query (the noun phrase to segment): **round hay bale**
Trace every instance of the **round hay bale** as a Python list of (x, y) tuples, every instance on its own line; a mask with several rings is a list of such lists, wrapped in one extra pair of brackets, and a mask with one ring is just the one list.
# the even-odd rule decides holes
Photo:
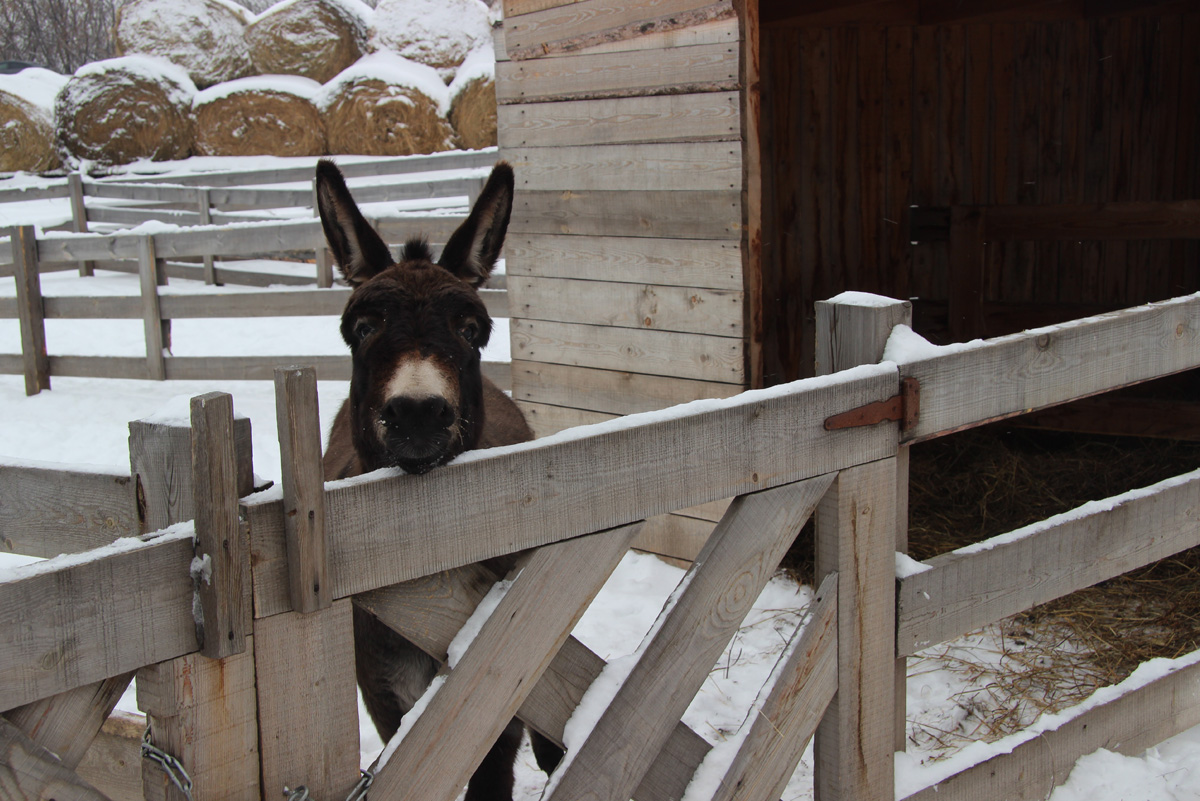
[(286, 74), (299, 75), (324, 83), (355, 62), (365, 53), (370, 8), (357, 0), (283, 0), (253, 19), (246, 29), (246, 40), (255, 68), (265, 74)]
[(322, 117), (313, 100), (322, 87), (314, 81), (297, 76), (273, 76), (250, 77), (217, 85), (198, 93), (193, 102), (195, 133), (195, 151), (198, 155), (217, 156), (272, 155), (279, 156), (317, 156), (326, 154), (326, 139)]
[(62, 165), (55, 143), (53, 107), (55, 98), (67, 81), (66, 77), (46, 69), (28, 68), (14, 75), (0, 75), (0, 171), (11, 172), (19, 171), (40, 172), (55, 169)]
[(193, 129), (190, 111), (196, 89), (185, 71), (169, 62), (145, 56), (129, 56), (87, 64), (66, 82), (55, 103), (55, 121), (60, 149), (70, 156), (108, 164), (127, 163), (138, 159), (171, 160), (186, 158), (192, 150)]
[(463, 62), (449, 88), (450, 100), (449, 121), (456, 134), (458, 146), (464, 149), (479, 149), (497, 145), (497, 106), (494, 76), (494, 52), (489, 46), (474, 49)]
[(375, 11), (369, 46), (372, 51), (389, 51), (434, 68), (447, 84), (452, 80), (456, 69), (476, 46), (492, 43), (487, 5), (479, 0), (380, 0)]
[(449, 102), (447, 89), (433, 69), (388, 53), (376, 53), (362, 59), (325, 85), (318, 103), (323, 110), (330, 154), (405, 155), (431, 153), (454, 148), (453, 131), (446, 118)]
[(204, 87), (253, 74), (253, 68), (245, 40), (244, 29), (251, 16), (248, 10), (228, 0), (196, 0), (182, 4), (176, 0), (131, 0), (118, 10), (114, 34), (117, 55), (143, 54), (165, 58), (184, 68), (197, 86)]

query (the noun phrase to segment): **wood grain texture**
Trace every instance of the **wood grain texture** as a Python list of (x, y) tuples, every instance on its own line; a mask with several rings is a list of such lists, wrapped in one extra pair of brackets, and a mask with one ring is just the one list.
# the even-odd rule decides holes
[(165, 277), (159, 275), (159, 260), (156, 254), (154, 238), (145, 234), (137, 239), (141, 301), (148, 376), (153, 380), (165, 380), (164, 349), (170, 348), (169, 323), (164, 322), (159, 305), (158, 285), (165, 283)]
[(1152, 682), (1075, 716), (1052, 729), (1042, 731), (1004, 753), (983, 761), (935, 785), (908, 796), (903, 801), (941, 801), (987, 797), (1012, 798), (1046, 798), (1054, 787), (1066, 781), (1078, 758), (1102, 748), (1132, 756), (1200, 723), (1200, 665), (1193, 663), (1175, 669)]
[(742, 290), (740, 244), (734, 241), (702, 239), (573, 236), (510, 233), (506, 240), (506, 260), (508, 276), (544, 277), (701, 287), (733, 291)]
[(38, 269), (38, 258), (34, 226), (23, 226), (10, 228), (10, 240), (14, 257), (13, 264), (21, 344), (21, 349), (26, 395), (32, 395), (50, 387), (50, 370), (45, 337), (44, 314)]
[(67, 768), (74, 769), (79, 765), (104, 723), (133, 678), (133, 673), (126, 673), (6, 711), (3, 716), (40, 745), (55, 753)]
[(1200, 327), (1200, 299), (1182, 298), (990, 340), (986, 345), (906, 363), (901, 368), (902, 376), (918, 378), (922, 386), (920, 422), (902, 435), (907, 442), (925, 439), (985, 422), (1050, 406), (1111, 389), (1200, 366), (1196, 340)]
[(743, 292), (654, 284), (635, 284), (550, 278), (525, 278), (514, 276), (510, 281), (514, 316), (522, 320), (541, 320), (611, 327), (666, 331), (736, 337), (743, 333), (744, 296)]
[(631, 547), (640, 551), (651, 553), (688, 563), (694, 562), (715, 526), (714, 522), (673, 513), (649, 518), (645, 523), (641, 532)]
[[(334, 597), (342, 597), (490, 557), (636, 521), (646, 517), (818, 475), (895, 453), (897, 438), (895, 424), (828, 432), (821, 425), (829, 415), (892, 396), (897, 382), (895, 369), (865, 367), (815, 383), (804, 382), (732, 399), (706, 401), (680, 413), (651, 421), (626, 420), (618, 429), (587, 431), (571, 439), (513, 446), (500, 453), (479, 452), (424, 476), (382, 474), (346, 485), (331, 485), (326, 491), (326, 515), (333, 546), (331, 560)], [(243, 502), (252, 540), (256, 615), (273, 615), (288, 608), (281, 502), (250, 499)], [(461, 505), (464, 491), (506, 501)], [(721, 460), (707, 458), (717, 448), (727, 455)]]
[[(80, 173), (70, 173), (68, 177), (68, 187), (70, 194), (70, 200), (72, 216), (72, 228), (77, 233), (83, 233), (88, 231), (88, 220), (87, 211), (84, 201), (84, 195), (82, 177)], [(79, 274), (84, 277), (94, 275), (94, 265), (90, 262), (79, 263)]]
[(632, 193), (608, 190), (570, 191), (537, 190), (519, 193), (514, 200), (510, 231), (516, 234), (571, 234), (591, 236), (739, 240), (743, 222), (741, 216), (742, 201), (740, 191), (650, 190)]
[(638, 373), (742, 385), (745, 379), (743, 341), (739, 338), (650, 330), (625, 329), (514, 318), (510, 323), (511, 352), (515, 359), (622, 371), (635, 366)]
[(276, 416), (279, 438), (291, 601), (294, 610), (305, 613), (327, 608), (332, 601), (328, 579), (329, 551), (325, 527), (321, 429), (318, 406), (316, 374), (314, 368), (276, 368), (275, 376)]
[(831, 475), (736, 498), (699, 555), (672, 607), (663, 613), (660, 627), (638, 658), (638, 662), (583, 743), (558, 767), (548, 799), (601, 799), (629, 797), (658, 753), (755, 599), (775, 571), (778, 562), (831, 483)]
[(627, 191), (668, 190), (728, 190), (740, 188), (742, 179), (742, 147), (738, 142), (681, 142), (667, 143), (510, 148), (504, 154), (515, 170), (517, 192), (537, 190), (604, 190)]
[(78, 775), (115, 801), (144, 801), (142, 786), (142, 759), (140, 751), (142, 735), (146, 726), (145, 717), (133, 713), (115, 712), (105, 723), (77, 769)]
[(516, 401), (536, 438), (546, 437), (564, 430), (614, 419), (616, 415), (582, 409), (521, 401)]
[(885, 347), (895, 325), (912, 325), (912, 305), (910, 301), (892, 300), (884, 304), (860, 305), (851, 300), (842, 302), (830, 301), (817, 301), (816, 308), (817, 330), (816, 347), (816, 374), (825, 375), (860, 365), (878, 363), (882, 358)]
[(568, 55), (557, 58), (545, 58), (497, 63), (496, 75), (497, 101), (501, 104), (665, 94), (730, 91), (738, 88), (738, 46), (735, 42), (640, 51)]
[(842, 470), (819, 507), (816, 520), (817, 554), (816, 575), (823, 576), (838, 572), (838, 642), (837, 693), (819, 725), (814, 749), (815, 771), (814, 785), (823, 800), (848, 799), (891, 801), (894, 793), (895, 564), (897, 460), (885, 459)]
[(135, 484), (128, 475), (63, 468), (10, 464), (0, 466), (0, 545), (8, 552), (47, 558), (63, 553), (76, 553), (106, 544), (117, 538), (140, 533)]
[[(139, 708), (147, 714), (153, 744), (180, 760), (194, 782), (194, 801), (253, 801), (264, 796), (260, 791), (256, 681), (253, 637), (248, 635), (246, 652), (216, 660), (193, 654), (141, 669), (137, 676), (137, 699)], [(140, 760), (145, 801), (186, 801), (161, 768), (149, 760)]]
[(254, 652), (258, 686), (259, 724), (263, 798), (276, 797), (286, 787), (307, 786), (314, 799), (344, 798), (358, 779), (359, 751), (358, 717), (350, 712), (357, 707), (354, 672), (352, 611), (350, 599), (344, 599), (309, 615), (288, 614), (257, 620), (254, 626)]
[(1195, 522), (1200, 513), (1200, 475), (1188, 474), (1186, 480), (1169, 482), (1100, 501), (1032, 526), (1025, 536), (1000, 535), (1004, 540), (986, 541), (970, 553), (945, 553), (926, 563), (932, 568), (899, 581), (897, 651), (906, 655), (966, 633), (987, 624), (1200, 544)]
[(49, 572), (43, 572), (0, 585), (0, 629), (5, 637), (0, 653), (0, 708), (8, 709), (198, 650), (191, 608), (194, 586), (189, 572), (193, 551), (190, 530), (164, 536), (144, 546)]
[(825, 709), (837, 690), (837, 574), (829, 574), (814, 593), (809, 619), (787, 647), (790, 652), (787, 661), (774, 672), (775, 683), (765, 698), (751, 708), (751, 717), (744, 725), (750, 728), (711, 801), (773, 801), (780, 798), (820, 720)]
[(637, 524), (543, 547), (534, 553), (449, 676), (377, 775), (371, 789), (384, 797), (414, 801), (453, 797), (462, 788), (539, 679), (587, 607), (623, 557), (638, 528)]
[(704, 92), (696, 93), (538, 103), (531, 104), (517, 103), (497, 106), (500, 141), (506, 153), (515, 148), (531, 148), (673, 142), (735, 141), (739, 138), (740, 114), (737, 92)]
[(45, 799), (56, 799), (60, 801), (110, 801), (105, 796), (60, 762), (53, 753), (38, 745), (11, 723), (0, 718), (0, 796), (12, 801), (41, 801)]
[(645, 35), (689, 27), (715, 20), (731, 18), (735, 14), (732, 0), (718, 0), (706, 3), (700, 0), (583, 0), (569, 5), (539, 10), (507, 19), (505, 29), (506, 48), (511, 59), (518, 60), (569, 52), (594, 45), (637, 38)]

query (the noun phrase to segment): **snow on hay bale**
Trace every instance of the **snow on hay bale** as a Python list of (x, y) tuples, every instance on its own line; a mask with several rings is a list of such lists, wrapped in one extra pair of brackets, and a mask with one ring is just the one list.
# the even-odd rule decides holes
[(487, 44), (472, 51), (463, 62), (449, 87), (450, 103), (449, 120), (456, 134), (458, 145), (465, 149), (480, 149), (497, 145), (497, 106), (494, 77), (495, 73), (494, 50)]
[(253, 68), (245, 40), (245, 27), (251, 16), (248, 10), (228, 0), (131, 0), (119, 9), (115, 29), (115, 45), (119, 55), (143, 54), (165, 58), (185, 69), (196, 85), (203, 87), (253, 74)]
[(66, 83), (55, 102), (55, 120), (60, 148), (73, 157), (110, 164), (131, 162), (138, 159), (169, 160), (186, 158), (192, 150), (193, 130), (190, 107), (197, 89), (183, 69), (161, 59), (144, 56), (127, 56), (92, 63), (80, 68)]
[(255, 67), (264, 74), (287, 74), (300, 75), (324, 83), (355, 62), (366, 52), (367, 33), (372, 9), (358, 0), (281, 0), (253, 19), (246, 28), (246, 41)]
[(198, 155), (217, 156), (269, 155), (284, 156), (313, 156), (326, 154), (326, 141), (323, 119), (313, 100), (321, 89), (321, 85), (310, 79), (297, 76), (270, 75), (249, 77), (219, 84), (199, 92), (193, 102), (195, 129), (195, 150)]
[(0, 75), (0, 171), (47, 171), (61, 166), (61, 160), (56, 148), (54, 128), (54, 99), (67, 81), (66, 77), (49, 70), (38, 68), (28, 68), (14, 75)]
[(389, 53), (376, 53), (361, 59), (325, 85), (318, 102), (324, 114), (330, 154), (409, 155), (442, 151), (453, 148), (453, 132), (446, 118), (450, 101), (447, 88), (433, 69)]
[(436, 69), (446, 83), (451, 81), (457, 68), (469, 53), (478, 46), (491, 43), (491, 33), (487, 6), (480, 0), (381, 0), (376, 7), (369, 46), (374, 51), (390, 51)]

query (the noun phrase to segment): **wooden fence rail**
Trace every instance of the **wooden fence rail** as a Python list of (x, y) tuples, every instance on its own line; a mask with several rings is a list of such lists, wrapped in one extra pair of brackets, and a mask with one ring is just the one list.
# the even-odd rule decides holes
[[(817, 797), (892, 800), (896, 718), (904, 713), (895, 660), (922, 646), (1196, 544), (1200, 478), (1192, 473), (930, 561), (897, 582), (893, 552), (903, 544), (906, 444), (1017, 412), (1019, 403), (1053, 404), (1200, 363), (1200, 349), (1183, 347), (1200, 305), (1195, 296), (973, 346), (937, 349), (895, 336), (888, 360), (778, 387), (563, 433), (547, 440), (468, 455), (423, 477), (383, 473), (323, 485), (310, 468), (316, 440), (312, 373), (279, 375), (284, 487), (262, 493), (212, 488), (211, 458), (241, 452), (232, 434), (200, 435), (199, 420), (222, 432), (220, 397), (195, 400), (191, 434), (183, 423), (131, 437), (131, 480), (144, 487), (140, 531), (196, 516), (196, 520), (73, 559), (53, 560), (0, 587), (0, 710), (62, 699), (147, 665), (145, 699), (155, 742), (177, 754), (197, 779), (197, 798), (266, 798), (302, 783), (318, 798), (344, 798), (357, 776), (357, 729), (344, 711), (353, 704), (353, 666), (348, 658), (351, 603), (361, 606), (445, 663), (448, 643), (496, 578), (479, 560), (534, 548), (504, 598), (386, 762), (377, 767), (372, 799), (453, 799), (499, 729), (515, 714), (554, 741), (604, 663), (568, 636), (574, 622), (647, 516), (736, 496), (596, 725), (555, 772), (548, 798), (677, 799), (701, 761), (721, 758), (719, 798), (776, 799), (810, 736), (816, 736)], [(818, 598), (810, 621), (760, 697), (769, 725), (754, 715), (737, 755), (714, 752), (678, 718), (797, 530), (816, 510)], [(1045, 791), (1079, 755), (1111, 740), (1142, 748), (1200, 720), (1200, 674), (1190, 656), (1167, 676), (1095, 704), (1049, 734), (1049, 752), (1038, 738), (910, 797), (1005, 798)], [(820, 350), (830, 367), (877, 360), (907, 305), (848, 296), (822, 306), (831, 336)], [(20, 528), (27, 516), (62, 542), (89, 544), (101, 536), (103, 509), (72, 516), (55, 504), (28, 503), (0, 533)], [(210, 555), (207, 579), (224, 600), (204, 605), (201, 630), (192, 614), (195, 549)], [(192, 532), (221, 525), (246, 547), (220, 558)], [(95, 478), (102, 499), (84, 510), (130, 503), (118, 475)], [(14, 482), (53, 481), (45, 467), (10, 467)], [(999, 377), (1014, 387), (993, 404), (978, 389)], [(146, 797), (165, 797), (160, 774), (148, 769)], [(191, 487), (190, 500), (172, 503), (167, 487)], [(235, 521), (227, 512), (234, 495), (242, 495)], [(78, 736), (90, 739), (97, 726), (80, 724)], [(202, 647), (219, 649), (216, 660), (197, 656)], [(62, 481), (91, 486), (75, 471)], [(0, 748), (0, 773), (13, 764)]]

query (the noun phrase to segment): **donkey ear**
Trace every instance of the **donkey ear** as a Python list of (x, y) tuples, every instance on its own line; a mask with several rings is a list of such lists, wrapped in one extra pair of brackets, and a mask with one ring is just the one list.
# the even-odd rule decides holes
[(390, 252), (381, 238), (364, 218), (348, 190), (341, 172), (331, 160), (323, 159), (318, 162), (316, 170), (316, 198), (321, 221), (330, 249), (346, 280), (352, 285), (358, 285), (371, 278), (393, 263)]
[(494, 167), (469, 216), (448, 240), (438, 263), (463, 280), (477, 287), (487, 280), (493, 269), (501, 251), (510, 217), (514, 190), (514, 172), (508, 163), (500, 161)]

